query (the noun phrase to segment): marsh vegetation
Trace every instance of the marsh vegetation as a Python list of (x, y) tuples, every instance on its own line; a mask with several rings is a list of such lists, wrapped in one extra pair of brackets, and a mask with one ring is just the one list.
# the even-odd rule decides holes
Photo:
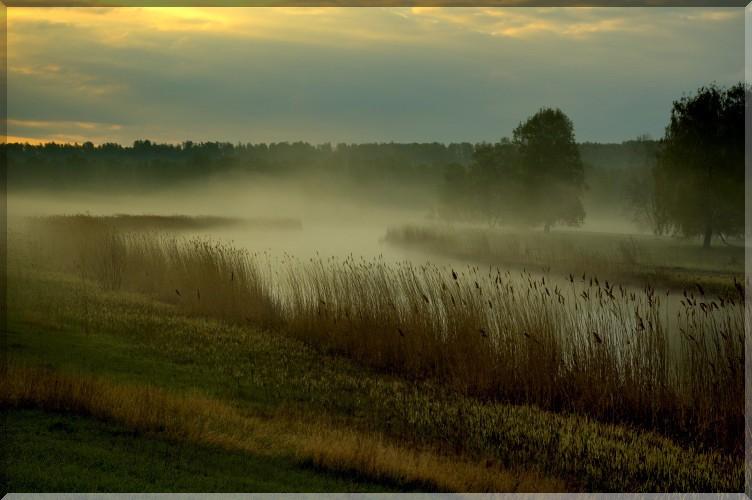
[[(210, 449), (223, 464), (239, 453), (279, 463), (294, 479), (348, 490), (515, 491), (741, 491), (743, 484), (745, 321), (744, 236), (738, 207), (738, 151), (716, 137), (711, 145), (727, 152), (713, 170), (693, 163), (682, 173), (677, 145), (699, 133), (684, 122), (695, 111), (718, 105), (735, 120), (740, 90), (711, 88), (676, 103), (670, 129), (661, 143), (644, 138), (612, 148), (624, 158), (640, 197), (622, 191), (601, 222), (630, 231), (599, 231), (587, 226), (587, 216), (598, 211), (611, 188), (582, 158), (614, 157), (612, 149), (575, 143), (572, 122), (559, 110), (543, 109), (518, 127), (511, 138), (492, 145), (375, 145), (314, 147), (301, 143), (270, 146), (191, 144), (167, 147), (141, 140), (132, 146), (6, 146), (21, 187), (11, 193), (8, 274), (9, 363), (0, 393), (3, 412), (41, 422), (50, 414), (94, 418), (99, 424), (132, 431), (150, 451), (154, 439), (172, 449)], [(664, 180), (681, 176), (689, 187), (712, 186), (702, 202), (714, 215), (691, 223), (697, 215)], [(87, 165), (53, 196), (32, 174), (81, 161)], [(108, 169), (136, 172), (124, 193), (105, 181)], [(374, 178), (355, 186), (365, 170), (382, 163), (395, 169), (395, 179)], [(141, 212), (123, 213), (120, 207), (134, 201), (127, 190), (143, 183), (151, 188), (140, 200)], [(116, 198), (75, 198), (95, 186)], [(599, 196), (586, 193), (589, 182), (604, 189)], [(20, 474), (13, 484), (33, 484), (34, 479)]]
[[(282, 457), (395, 485), (400, 489), (540, 491), (549, 489), (648, 490), (735, 489), (742, 479), (742, 465), (734, 453), (662, 437), (661, 433), (607, 424), (577, 412), (546, 412), (537, 405), (513, 405), (472, 394), (458, 384), (447, 384), (440, 373), (426, 373), (417, 378), (399, 369), (372, 370), (326, 351), (332, 344), (321, 344), (316, 336), (299, 341), (293, 331), (278, 327), (264, 332), (245, 318), (232, 317), (233, 309), (206, 309), (187, 293), (186, 281), (176, 294), (172, 279), (162, 298), (152, 290), (150, 298), (122, 285), (117, 291), (97, 280), (97, 267), (88, 268), (85, 276), (50, 271), (58, 264), (33, 259), (34, 253), (15, 253), (35, 264), (35, 271), (17, 264), (11, 279), (10, 349), (12, 362), (2, 397), (4, 408), (33, 408), (88, 415), (135, 430), (142, 435), (172, 440), (171, 451), (178, 457), (180, 441)], [(196, 248), (194, 256), (217, 267), (217, 274), (207, 273), (199, 284), (202, 298), (215, 289), (221, 298), (230, 293), (218, 285), (227, 281), (218, 251), (203, 254), (188, 241), (184, 248)], [(250, 274), (233, 278), (247, 285)], [(619, 460), (600, 461), (601, 456), (620, 456)], [(357, 354), (340, 345), (338, 351), (349, 355)], [(206, 277), (213, 275), (225, 278), (214, 283)], [(406, 351), (422, 362), (417, 351)]]
[[(724, 489), (739, 478), (742, 451), (738, 437), (743, 431), (744, 305), (742, 283), (716, 296), (699, 287), (683, 292), (679, 310), (667, 310), (663, 291), (617, 285), (592, 275), (570, 276), (563, 280), (552, 275), (473, 266), (453, 267), (354, 258), (302, 259), (259, 254), (208, 239), (142, 232), (120, 232), (109, 218), (79, 216), (34, 219), (15, 239), (13, 253), (24, 258), (15, 265), (17, 279), (35, 281), (41, 276), (69, 276), (62, 288), (74, 295), (65, 299), (16, 292), (46, 312), (62, 324), (79, 324), (84, 332), (97, 332), (110, 321), (125, 321), (124, 328), (142, 328), (101, 309), (101, 293), (116, 305), (122, 294), (136, 292), (188, 318), (212, 318), (232, 326), (227, 340), (233, 344), (248, 336), (244, 329), (258, 329), (300, 341), (323, 356), (342, 355), (374, 370), (374, 380), (395, 376), (413, 381), (421, 390), (410, 397), (410, 382), (394, 396), (386, 397), (392, 383), (374, 392), (364, 392), (356, 414), (373, 413), (366, 421), (383, 418), (384, 432), (403, 438), (413, 433), (421, 445), (485, 456), (497, 445), (506, 447), (526, 435), (525, 451), (545, 441), (550, 457), (527, 451), (520, 454), (534, 470), (561, 471), (556, 475), (569, 483), (586, 468), (597, 467), (585, 480), (589, 489), (647, 489), (659, 487), (647, 477), (659, 470), (674, 474), (669, 457), (642, 473), (637, 442), (621, 448), (629, 474), (619, 480), (594, 464), (596, 452), (584, 445), (574, 463), (558, 463), (568, 447), (560, 439), (583, 439), (579, 425), (595, 425), (598, 433), (617, 433), (604, 441), (643, 440), (656, 457), (678, 453), (688, 461), (686, 476), (667, 490), (682, 484)], [(222, 378), (241, 393), (259, 377), (254, 356), (243, 360), (224, 358), (218, 340), (204, 337)], [(318, 447), (310, 448), (319, 465), (376, 470), (366, 477), (401, 476), (376, 464), (365, 466), (352, 457), (331, 458)], [(167, 348), (197, 364), (193, 344), (206, 342), (177, 336), (161, 333)], [(510, 434), (496, 434), (508, 425), (509, 411), (539, 413), (542, 424), (527, 423)], [(554, 430), (557, 413), (572, 422), (571, 438)], [(37, 395), (10, 399), (34, 404)], [(511, 466), (515, 462), (491, 452), (493, 458)], [(494, 489), (487, 483), (472, 483), (471, 489)], [(711, 469), (711, 484), (688, 471), (707, 475)], [(449, 424), (451, 433), (438, 430)]]

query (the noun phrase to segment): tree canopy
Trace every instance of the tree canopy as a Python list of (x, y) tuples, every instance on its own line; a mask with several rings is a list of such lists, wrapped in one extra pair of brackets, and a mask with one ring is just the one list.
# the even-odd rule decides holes
[(585, 214), (581, 200), (585, 185), (584, 180), (584, 170), (578, 146), (575, 141), (573, 122), (559, 109), (544, 108), (516, 128), (513, 133), (513, 142), (519, 149), (521, 184), (528, 206), (521, 214), (532, 225), (543, 224), (546, 230), (556, 223), (564, 223), (570, 225), (578, 225), (583, 221)]
[(652, 221), (650, 205), (643, 199), (653, 193), (652, 167), (659, 142), (643, 136), (617, 144), (576, 143), (573, 123), (560, 109), (543, 109), (515, 128), (513, 139), (503, 138), (497, 143), (475, 144), (471, 161), (466, 165), (454, 164), (447, 167), (439, 198), (439, 215), (446, 220), (461, 221), (483, 221), (490, 225), (540, 227), (548, 228), (559, 223), (579, 225), (585, 217), (584, 204), (620, 217), (635, 212), (635, 222), (642, 223)]
[(741, 235), (744, 230), (744, 171), (745, 95), (750, 89), (743, 84), (738, 84), (730, 88), (723, 88), (713, 85), (700, 88), (695, 95), (686, 96), (674, 102), (654, 171), (656, 222), (656, 231), (682, 234), (686, 236), (703, 236), (703, 246), (709, 247), (713, 236), (725, 237)]

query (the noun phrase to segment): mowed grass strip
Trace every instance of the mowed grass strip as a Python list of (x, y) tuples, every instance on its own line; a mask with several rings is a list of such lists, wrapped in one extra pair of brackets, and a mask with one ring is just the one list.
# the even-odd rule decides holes
[(291, 420), (281, 415), (270, 418), (261, 418), (242, 411), (224, 402), (197, 394), (176, 395), (154, 387), (116, 384), (103, 379), (11, 363), (3, 376), (0, 391), (0, 405), (6, 409), (28, 408), (90, 416), (103, 421), (116, 423), (137, 432), (156, 435), (167, 439), (274, 457), (290, 454), (302, 463), (307, 463), (328, 471), (346, 473), (358, 478), (432, 491), (561, 491), (565, 489), (563, 482), (530, 472), (518, 473), (484, 463), (441, 454), (429, 449), (412, 449), (401, 446), (376, 433), (367, 434), (338, 429), (316, 420)]

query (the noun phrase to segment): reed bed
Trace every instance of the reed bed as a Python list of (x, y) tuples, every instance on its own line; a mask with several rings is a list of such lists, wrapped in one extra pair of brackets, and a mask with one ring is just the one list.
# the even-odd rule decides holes
[(350, 259), (287, 264), (288, 301), (282, 304), (287, 330), (302, 339), (339, 351), (378, 367), (415, 376), (438, 378), (464, 392), (484, 398), (536, 405), (546, 409), (584, 413), (603, 420), (629, 422), (702, 445), (740, 450), (743, 424), (744, 313), (742, 285), (737, 296), (707, 298), (698, 291), (688, 291), (673, 316), (663, 302), (668, 299), (649, 287), (634, 290), (599, 281), (597, 277), (570, 277), (567, 285), (550, 283), (550, 277), (493, 270), (482, 272), (473, 265), (462, 271), (435, 266), (359, 261)]
[(660, 432), (700, 448), (714, 448), (741, 455), (744, 424), (744, 286), (737, 282), (735, 292), (712, 297), (699, 286), (686, 292), (669, 308), (670, 297), (651, 288), (626, 288), (585, 274), (554, 282), (551, 276), (469, 267), (462, 269), (348, 258), (301, 261), (285, 255), (280, 260), (200, 239), (183, 239), (153, 234), (122, 234), (95, 219), (52, 224), (36, 233), (41, 256), (48, 254), (53, 241), (65, 242), (40, 261), (57, 270), (72, 269), (107, 288), (143, 292), (177, 304), (189, 312), (259, 325), (284, 332), (319, 347), (345, 354), (371, 366), (409, 377), (438, 379), (464, 393), (485, 399), (535, 405), (545, 409), (583, 414), (605, 421), (624, 422)]

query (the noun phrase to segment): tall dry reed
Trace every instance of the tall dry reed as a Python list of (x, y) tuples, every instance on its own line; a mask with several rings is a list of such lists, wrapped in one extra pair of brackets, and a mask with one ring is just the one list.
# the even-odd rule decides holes
[[(194, 312), (278, 329), (314, 345), (343, 353), (374, 367), (413, 377), (433, 377), (472, 395), (589, 415), (602, 420), (632, 423), (679, 438), (694, 445), (741, 453), (744, 421), (744, 287), (739, 283), (735, 294), (711, 297), (699, 286), (676, 299), (650, 288), (626, 288), (585, 275), (560, 280), (550, 276), (471, 267), (461, 270), (430, 265), (396, 264), (355, 258), (301, 261), (285, 255), (280, 261), (201, 239), (187, 240), (147, 233), (121, 234), (91, 217), (57, 220), (44, 231), (36, 231), (40, 238), (63, 242), (46, 263), (62, 269), (74, 268), (107, 288), (145, 292)], [(61, 221), (72, 227), (61, 231)], [(52, 248), (50, 242), (37, 248)]]

